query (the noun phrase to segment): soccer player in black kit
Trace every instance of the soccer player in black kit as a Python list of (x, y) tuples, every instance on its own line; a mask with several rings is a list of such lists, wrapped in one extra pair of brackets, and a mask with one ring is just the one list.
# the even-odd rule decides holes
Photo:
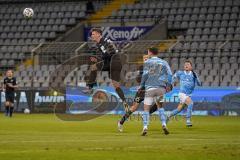
[(92, 87), (93, 89), (94, 84), (96, 84), (97, 70), (106, 71), (108, 71), (110, 79), (112, 80), (112, 84), (115, 89), (116, 92), (121, 99), (122, 100), (125, 111), (129, 111), (129, 107), (127, 103), (123, 92), (121, 88), (120, 87), (120, 76), (122, 67), (120, 55), (116, 47), (112, 41), (110, 39), (102, 37), (102, 30), (98, 28), (95, 28), (91, 29), (91, 39), (95, 42), (96, 42), (97, 47), (101, 54), (99, 57), (93, 57), (95, 56), (90, 57), (90, 60), (92, 64), (91, 67), (91, 72), (89, 76), (89, 81), (88, 79), (87, 85), (91, 91)]
[(4, 79), (3, 91), (5, 91), (5, 100), (6, 98), (5, 105), (5, 115), (11, 117), (12, 117), (14, 106), (15, 89), (18, 87), (16, 80), (15, 76), (14, 78), (13, 75), (13, 71), (11, 70), (7, 70), (6, 75), (6, 77)]

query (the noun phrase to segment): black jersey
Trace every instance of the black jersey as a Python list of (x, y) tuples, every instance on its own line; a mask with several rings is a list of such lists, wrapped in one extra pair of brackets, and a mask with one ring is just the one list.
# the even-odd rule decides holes
[(97, 43), (97, 46), (101, 53), (101, 57), (104, 62), (104, 66), (103, 68), (107, 70), (110, 69), (110, 65), (111, 57), (118, 52), (118, 51), (115, 45), (110, 39), (106, 38), (101, 38), (99, 43)]
[(17, 85), (17, 82), (15, 77), (10, 78), (6, 77), (5, 79), (4, 77), (4, 85), (6, 86), (5, 90), (6, 88), (6, 93), (14, 93), (14, 91), (15, 89), (11, 87), (8, 86), (8, 84), (10, 84), (14, 86)]

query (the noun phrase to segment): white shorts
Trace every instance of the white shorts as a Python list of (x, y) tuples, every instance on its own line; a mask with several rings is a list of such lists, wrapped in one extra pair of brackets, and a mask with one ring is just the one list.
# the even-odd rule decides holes
[(164, 88), (149, 88), (151, 89), (147, 89), (145, 93), (144, 102), (145, 105), (152, 105), (154, 101), (155, 103), (156, 99), (161, 97), (162, 99), (162, 103), (163, 101), (163, 96), (166, 92), (166, 89)]
[(180, 93), (178, 94), (180, 102), (180, 103), (184, 104), (187, 98), (189, 97), (191, 96), (189, 96), (184, 93)]

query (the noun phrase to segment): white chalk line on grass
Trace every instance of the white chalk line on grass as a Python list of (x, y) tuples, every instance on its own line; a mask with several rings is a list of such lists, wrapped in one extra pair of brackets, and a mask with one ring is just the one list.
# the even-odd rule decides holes
[[(157, 148), (161, 146), (164, 147), (164, 145), (158, 145), (160, 146), (153, 145), (151, 146), (140, 146), (118, 147), (84, 147), (79, 149), (79, 147), (74, 148), (70, 149), (70, 150), (85, 151), (118, 151), (125, 150), (123, 151), (129, 150), (133, 151), (131, 150), (143, 149), (147, 149), (152, 150), (152, 149), (156, 150)], [(14, 154), (25, 153), (29, 153), (44, 152), (54, 150), (54, 151), (59, 150), (59, 151), (65, 148), (56, 149), (49, 147), (49, 149), (47, 150), (43, 149), (29, 150), (15, 151), (11, 150), (7, 151), (1, 151), (0, 149), (0, 154)], [(180, 144), (182, 145), (177, 147), (177, 148), (185, 146), (191, 147), (192, 146), (205, 145), (216, 144), (214, 143), (205, 143), (203, 144)], [(217, 144), (225, 145), (229, 145), (229, 143), (219, 143)], [(65, 150), (69, 152), (69, 148)], [(240, 143), (232, 143), (235, 144), (240, 144)], [(208, 145), (208, 149), (210, 148)], [(67, 155), (67, 152), (66, 153)]]
[[(75, 139), (73, 140), (18, 140), (6, 140), (0, 141), (0, 144), (9, 143), (57, 143), (72, 142), (76, 142), (80, 143), (87, 142), (107, 142), (111, 141), (116, 142), (122, 141), (122, 139), (104, 139), (106, 140), (100, 139)], [(186, 144), (189, 145), (189, 142), (187, 141), (197, 141), (202, 142), (200, 143), (202, 144), (196, 144), (194, 145), (211, 144), (240, 144), (240, 142), (226, 143), (228, 142), (222, 142), (221, 143), (222, 139), (202, 139), (198, 138), (194, 139), (195, 138), (184, 139), (180, 138), (162, 139), (161, 138), (158, 140), (162, 140), (160, 141), (164, 143), (160, 143), (163, 144), (166, 142), (171, 141), (176, 141), (181, 140), (181, 142), (182, 144), (185, 140), (186, 142)], [(149, 143), (152, 141), (156, 141), (156, 139), (151, 139), (151, 141), (148, 140), (150, 139), (146, 139), (146, 142)], [(202, 143), (203, 142), (201, 141), (206, 141), (206, 143)], [(139, 139), (142, 140), (144, 141), (144, 139)]]

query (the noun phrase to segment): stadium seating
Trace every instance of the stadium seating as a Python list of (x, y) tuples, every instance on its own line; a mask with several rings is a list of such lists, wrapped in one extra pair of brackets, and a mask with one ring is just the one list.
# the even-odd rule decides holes
[[(240, 1), (234, 0), (176, 0), (172, 1), (164, 0), (139, 0), (134, 4), (123, 4), (119, 10), (112, 11), (112, 15), (103, 20), (110, 23), (119, 22), (148, 22), (153, 25), (158, 18), (166, 18), (168, 26), (168, 33), (177, 31), (181, 33), (177, 37), (177, 41), (171, 48), (160, 54), (161, 57), (169, 62), (173, 71), (183, 68), (183, 61), (190, 58), (194, 64), (194, 69), (199, 75), (205, 86), (236, 86), (240, 85), (239, 79), (240, 77), (240, 24)], [(13, 67), (29, 57), (32, 48), (42, 42), (52, 42), (58, 37), (87, 16), (85, 13), (86, 9), (85, 2), (64, 2), (28, 3), (17, 3), (13, 0), (12, 4), (0, 4), (0, 61), (1, 67)], [(34, 87), (49, 87), (48, 77), (50, 72), (56, 68), (57, 63), (52, 63), (52, 65), (46, 66), (30, 67), (18, 70), (16, 73), (22, 81), (21, 87), (31, 86), (31, 78), (24, 78), (33, 71), (36, 76), (34, 83)], [(75, 78), (76, 73), (70, 73), (64, 83), (75, 84), (84, 79), (84, 70), (77, 71), (79, 77)], [(132, 48), (128, 48), (128, 52), (133, 54), (141, 52), (151, 45), (156, 45), (152, 43), (145, 44), (137, 41), (138, 45), (132, 45)], [(20, 13), (26, 6), (34, 8), (36, 18), (28, 20), (24, 19)], [(99, 79), (102, 84), (109, 84), (110, 81), (107, 74), (103, 73), (99, 73)], [(103, 3), (96, 3), (100, 8)]]
[[(181, 57), (190, 58), (195, 64), (203, 63), (202, 68), (196, 68), (196, 70), (207, 70), (203, 72), (199, 72), (205, 85), (212, 85), (216, 86), (217, 82), (214, 78), (218, 76), (218, 67), (216, 68), (209, 65), (211, 64), (223, 66), (220, 69), (225, 71), (230, 70), (232, 74), (231, 75), (223, 74), (221, 81), (221, 85), (231, 86), (232, 85), (240, 85), (236, 82), (232, 82), (233, 76), (240, 67), (236, 61), (239, 56), (240, 46), (239, 42), (240, 38), (240, 30), (239, 26), (240, 22), (240, 16), (239, 12), (240, 8), (240, 2), (232, 0), (204, 0), (196, 1), (192, 0), (180, 1), (167, 1), (163, 0), (157, 1), (151, 1), (141, 0), (133, 5), (122, 5), (121, 10), (113, 11), (111, 16), (108, 17), (109, 21), (119, 21), (118, 19), (126, 20), (126, 16), (131, 22), (131, 19), (137, 20), (140, 19), (149, 19), (153, 22), (156, 17), (165, 17), (168, 22), (168, 30), (178, 30), (183, 31), (183, 34), (179, 35), (177, 44), (170, 50), (175, 54), (167, 54), (161, 56), (167, 60), (178, 58), (182, 62)], [(170, 62), (173, 70), (176, 70), (183, 66)], [(219, 47), (221, 47), (221, 55), (219, 55)], [(226, 40), (230, 40), (225, 44)]]
[[(86, 2), (56, 2), (34, 3), (10, 3), (8, 4), (4, 3), (0, 5), (0, 47), (1, 63), (1, 68), (10, 67), (21, 62), (26, 58), (30, 56), (30, 52), (34, 47), (43, 42), (55, 40), (57, 36), (67, 31), (68, 27), (75, 25), (79, 21), (86, 18), (86, 13), (85, 15), (86, 7)], [(34, 18), (29, 20), (24, 18), (22, 12), (25, 7), (31, 7), (34, 11)]]

